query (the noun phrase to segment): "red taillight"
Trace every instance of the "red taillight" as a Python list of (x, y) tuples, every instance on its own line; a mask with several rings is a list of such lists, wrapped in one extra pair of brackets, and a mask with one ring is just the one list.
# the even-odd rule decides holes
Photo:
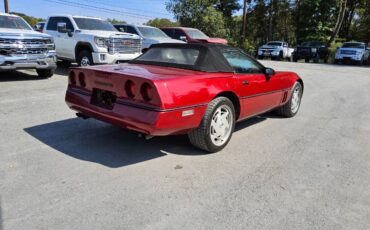
[(126, 81), (125, 85), (125, 89), (126, 95), (130, 98), (134, 98), (135, 96), (135, 83), (133, 81), (129, 80), (127, 81)]
[(70, 71), (69, 76), (69, 83), (72, 85), (76, 85), (76, 75), (74, 71)]
[(85, 77), (84, 73), (82, 71), (81, 73), (80, 71), (79, 75), (78, 79), (79, 77), (79, 82), (81, 87), (85, 87), (86, 86)]
[(152, 100), (153, 96), (153, 91), (152, 86), (147, 83), (143, 83), (141, 87), (140, 92), (142, 96), (145, 101), (149, 101)]

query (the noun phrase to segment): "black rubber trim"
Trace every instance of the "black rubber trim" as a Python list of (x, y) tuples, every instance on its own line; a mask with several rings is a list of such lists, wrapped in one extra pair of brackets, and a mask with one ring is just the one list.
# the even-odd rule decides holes
[(290, 88), (285, 88), (287, 89), (277, 90), (273, 91), (264, 93), (249, 95), (250, 96), (244, 96), (238, 98), (242, 99), (246, 99), (255, 97), (262, 96), (275, 93), (288, 91), (292, 89)]

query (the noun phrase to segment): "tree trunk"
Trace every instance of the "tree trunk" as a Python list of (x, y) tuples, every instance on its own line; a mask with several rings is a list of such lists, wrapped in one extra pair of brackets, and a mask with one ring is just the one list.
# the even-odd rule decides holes
[(341, 0), (340, 5), (340, 7), (336, 23), (330, 38), (328, 42), (328, 47), (332, 43), (338, 34), (339, 31), (342, 25), (346, 9), (347, 4), (347, 0)]

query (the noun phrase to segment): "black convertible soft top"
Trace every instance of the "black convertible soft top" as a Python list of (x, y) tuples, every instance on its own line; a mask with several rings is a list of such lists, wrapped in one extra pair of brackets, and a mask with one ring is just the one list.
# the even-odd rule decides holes
[(229, 64), (222, 54), (222, 50), (240, 50), (240, 49), (221, 44), (203, 43), (162, 43), (152, 45), (148, 51), (145, 52), (150, 52), (151, 49), (158, 48), (166, 48), (189, 49), (194, 49), (199, 50), (199, 54), (194, 64), (182, 64), (167, 62), (152, 61), (144, 60), (140, 60), (140, 57), (144, 57), (145, 53), (137, 58), (128, 62), (132, 64), (142, 64), (171, 67), (186, 69), (198, 71), (209, 72), (234, 72), (234, 70)]

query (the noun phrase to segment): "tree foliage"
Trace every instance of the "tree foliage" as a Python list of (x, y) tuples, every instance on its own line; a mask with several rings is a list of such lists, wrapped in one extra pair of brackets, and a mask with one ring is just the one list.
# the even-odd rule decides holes
[(26, 21), (32, 26), (33, 26), (39, 22), (41, 21), (45, 21), (45, 19), (32, 17), (33, 16), (29, 16), (25, 14), (16, 12), (11, 12), (11, 14), (17, 15), (21, 17)]
[(113, 18), (112, 19), (108, 18), (107, 21), (113, 24), (127, 24), (127, 22), (122, 20), (118, 20)]
[(164, 18), (156, 18), (152, 20), (150, 20), (144, 24), (146, 25), (156, 27), (170, 27), (177, 26), (181, 25), (177, 22), (173, 22), (168, 19)]

